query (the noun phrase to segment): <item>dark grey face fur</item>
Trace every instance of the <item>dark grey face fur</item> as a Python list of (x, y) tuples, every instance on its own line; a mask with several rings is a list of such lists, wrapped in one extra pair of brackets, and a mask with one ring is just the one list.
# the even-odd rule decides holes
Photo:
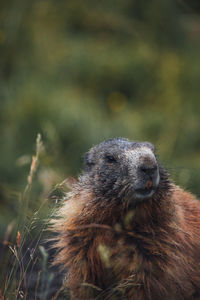
[(123, 138), (116, 138), (107, 140), (94, 147), (86, 154), (85, 159), (86, 166), (84, 176), (85, 177), (97, 196), (109, 199), (114, 197), (117, 199), (130, 198), (133, 204), (134, 204), (153, 197), (159, 188), (162, 180), (163, 169), (161, 169), (154, 153), (155, 150), (153, 144), (146, 142), (133, 142)]

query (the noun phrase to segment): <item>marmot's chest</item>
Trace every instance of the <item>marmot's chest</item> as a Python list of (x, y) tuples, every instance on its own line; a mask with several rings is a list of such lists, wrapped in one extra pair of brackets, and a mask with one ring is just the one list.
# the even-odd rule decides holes
[[(173, 247), (168, 246), (159, 238), (147, 233), (139, 234), (132, 231), (126, 231), (121, 234), (115, 234), (111, 232), (101, 234), (97, 237), (98, 242), (94, 242), (96, 249), (93, 253), (98, 256), (92, 261), (94, 262), (96, 258), (102, 265), (102, 271), (106, 280), (107, 289), (114, 281), (116, 286), (124, 286), (124, 293), (127, 294), (127, 287), (131, 287), (132, 290), (131, 295), (136, 294), (137, 296), (138, 287), (144, 289), (144, 293), (150, 293), (153, 300), (154, 299), (160, 299), (158, 294), (158, 284), (162, 291), (159, 290), (163, 295), (162, 299), (168, 299), (175, 300), (178, 296), (175, 291), (181, 288), (175, 279), (182, 275), (182, 284), (186, 283), (188, 286), (188, 294), (185, 299), (193, 293), (193, 286), (192, 286), (189, 278), (183, 274), (184, 270), (179, 265), (173, 258), (175, 255)], [(101, 282), (97, 282), (97, 285), (101, 284)]]
[(161, 246), (162, 243), (156, 237), (151, 234), (146, 233), (140, 234), (134, 232), (129, 230), (124, 230), (123, 233), (117, 233), (109, 232), (99, 235), (94, 242), (96, 249), (95, 253), (99, 256), (101, 261), (105, 268), (114, 268), (115, 272), (125, 272), (127, 276), (131, 274), (135, 274), (141, 271), (145, 271), (149, 273), (159, 272), (159, 267), (166, 258), (166, 254), (164, 250)]

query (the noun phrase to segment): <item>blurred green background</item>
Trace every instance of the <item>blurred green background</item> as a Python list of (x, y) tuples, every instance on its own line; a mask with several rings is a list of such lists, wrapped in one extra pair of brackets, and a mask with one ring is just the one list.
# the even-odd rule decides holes
[(93, 145), (107, 138), (121, 136), (140, 141), (148, 140), (155, 144), (160, 158), (178, 184), (200, 196), (200, 193), (200, 80), (200, 6), (198, 1), (165, 0), (139, 1), (133, 0), (65, 1), (45, 0), (0, 1), (0, 142), (0, 237), (4, 238), (5, 232), (18, 213), (21, 196), (26, 184), (31, 162), (31, 158), (35, 151), (35, 144), (37, 133), (41, 133), (44, 145), (29, 205), (30, 214), (40, 205), (54, 185), (62, 181), (68, 176), (76, 176), (81, 170), (84, 153)]

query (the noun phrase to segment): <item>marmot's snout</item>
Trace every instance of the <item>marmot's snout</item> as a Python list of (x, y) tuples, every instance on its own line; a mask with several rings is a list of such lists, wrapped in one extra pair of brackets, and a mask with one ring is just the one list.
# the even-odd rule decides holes
[(147, 147), (139, 147), (139, 149), (132, 149), (128, 151), (127, 155), (129, 162), (129, 175), (133, 177), (134, 182), (134, 186), (135, 196), (138, 199), (145, 199), (151, 197), (155, 192), (159, 184), (160, 179), (159, 172), (159, 167), (155, 156), (151, 149)]
[(158, 186), (160, 178), (159, 173), (159, 168), (157, 164), (154, 164), (151, 166), (146, 165), (142, 164), (143, 165), (139, 166), (138, 172), (139, 182), (135, 189), (137, 198), (144, 198), (151, 197), (155, 192)]

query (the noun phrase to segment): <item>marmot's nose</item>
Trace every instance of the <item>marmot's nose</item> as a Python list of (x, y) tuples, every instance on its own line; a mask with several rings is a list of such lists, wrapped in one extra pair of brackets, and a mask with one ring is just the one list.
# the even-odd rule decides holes
[(144, 165), (144, 164), (139, 167), (140, 172), (144, 174), (144, 175), (148, 175), (149, 177), (153, 179), (154, 178), (158, 176), (158, 166), (156, 165), (151, 165), (153, 166)]
[(144, 163), (139, 166), (139, 175), (145, 187), (150, 183), (151, 183), (151, 187), (156, 188), (158, 186), (159, 182), (159, 171), (158, 166), (155, 161), (154, 163), (148, 164), (146, 164)]
[(137, 198), (144, 199), (151, 197), (155, 192), (158, 186), (160, 178), (159, 174), (159, 170), (157, 164), (154, 162), (150, 164), (142, 164), (138, 167), (139, 171), (138, 176), (139, 179), (137, 184), (135, 188), (136, 196)]

